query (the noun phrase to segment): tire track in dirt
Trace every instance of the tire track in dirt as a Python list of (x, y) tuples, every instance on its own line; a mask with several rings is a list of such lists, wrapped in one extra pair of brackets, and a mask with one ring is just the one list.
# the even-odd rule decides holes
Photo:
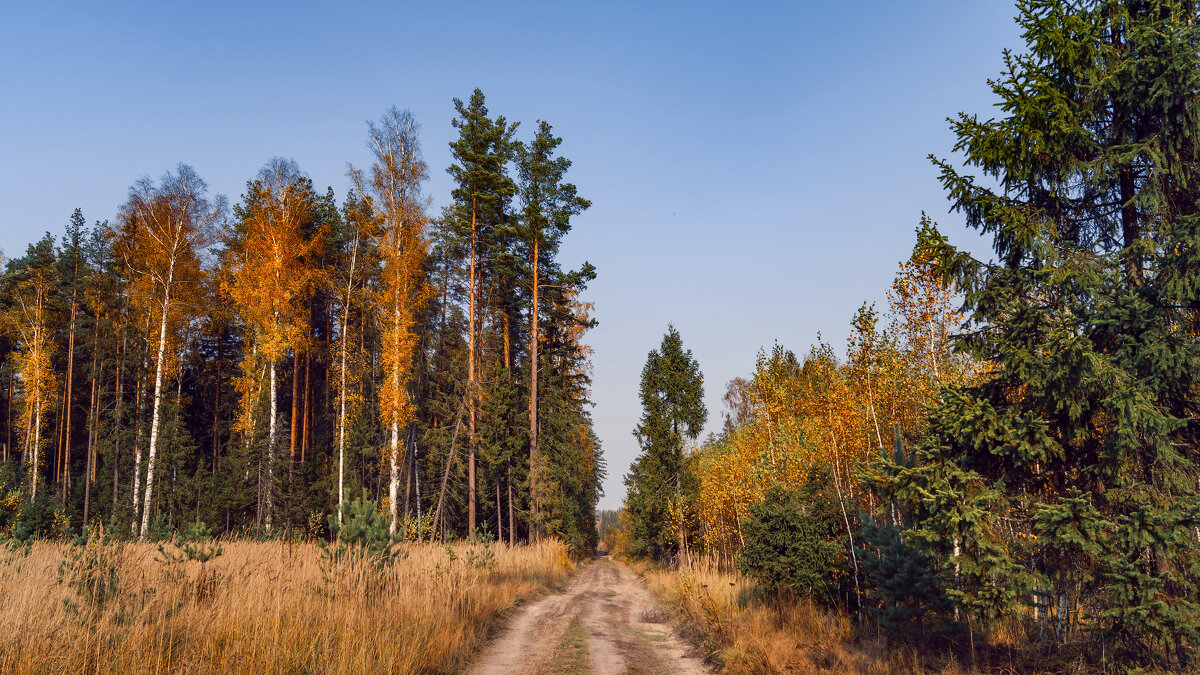
[(664, 620), (665, 615), (634, 571), (606, 556), (602, 556), (582, 566), (563, 593), (545, 597), (521, 609), (512, 619), (508, 627), (484, 651), (469, 672), (478, 675), (538, 674), (556, 672), (559, 647), (571, 625), (580, 625), (586, 633), (587, 664), (595, 675), (615, 675), (623, 673), (681, 674), (690, 675), (711, 672), (691, 647), (681, 640)]

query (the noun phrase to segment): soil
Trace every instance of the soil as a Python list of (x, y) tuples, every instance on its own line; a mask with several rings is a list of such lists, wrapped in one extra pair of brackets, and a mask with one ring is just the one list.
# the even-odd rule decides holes
[(479, 675), (526, 673), (587, 672), (603, 675), (627, 673), (671, 673), (696, 674), (712, 672), (692, 647), (679, 638), (668, 623), (668, 615), (657, 603), (636, 574), (626, 566), (602, 554), (582, 566), (562, 593), (545, 597), (522, 608), (511, 620), (510, 624), (484, 651), (469, 672)]

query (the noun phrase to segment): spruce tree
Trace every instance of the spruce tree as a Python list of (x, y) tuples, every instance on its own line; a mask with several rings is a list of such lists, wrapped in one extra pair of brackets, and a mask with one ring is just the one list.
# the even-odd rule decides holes
[(941, 558), (952, 585), (950, 594), (976, 626), (1031, 604), (1023, 613), (1046, 640), (1092, 639), (1104, 657), (1184, 667), (1200, 643), (1196, 563), (1200, 547), (1197, 446), (1200, 282), (1196, 95), (1200, 88), (1200, 31), (1194, 2), (1028, 0), (1017, 4), (1027, 52), (1005, 54), (1005, 72), (991, 84), (1003, 114), (998, 120), (961, 115), (951, 123), (966, 164), (983, 174), (983, 180), (936, 159), (949, 198), (971, 226), (992, 237), (996, 261), (983, 262), (955, 249), (931, 225), (921, 230), (917, 248), (964, 288), (971, 323), (959, 346), (992, 366), (980, 383), (944, 393), (910, 469), (891, 463), (889, 493), (913, 506), (907, 537)]
[(683, 521), (678, 509), (682, 509), (683, 455), (685, 440), (698, 438), (707, 417), (707, 410), (703, 402), (703, 376), (690, 350), (684, 350), (681, 337), (673, 325), (669, 325), (659, 348), (649, 353), (642, 372), (640, 390), (643, 413), (634, 433), (643, 451), (635, 461), (625, 479), (628, 490), (627, 503), (632, 519), (633, 553), (661, 559), (685, 555)]

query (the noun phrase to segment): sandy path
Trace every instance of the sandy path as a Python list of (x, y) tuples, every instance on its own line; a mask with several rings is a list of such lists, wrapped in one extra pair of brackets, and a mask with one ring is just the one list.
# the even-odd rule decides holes
[[(585, 647), (587, 668), (582, 670), (600, 675), (627, 673), (674, 673), (695, 674), (711, 672), (689, 646), (677, 637), (666, 622), (666, 617), (643, 584), (630, 569), (605, 555), (582, 566), (563, 593), (543, 598), (520, 610), (503, 633), (488, 646), (469, 672), (481, 675), (520, 673), (554, 673), (564, 669), (565, 650), (578, 656)], [(573, 640), (576, 647), (563, 647)]]

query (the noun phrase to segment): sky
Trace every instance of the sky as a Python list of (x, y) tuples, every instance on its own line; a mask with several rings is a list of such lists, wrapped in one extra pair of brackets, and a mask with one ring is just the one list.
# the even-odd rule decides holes
[(524, 139), (545, 119), (564, 140), (559, 151), (574, 162), (568, 177), (594, 205), (575, 220), (559, 254), (565, 267), (589, 260), (599, 272), (586, 294), (600, 323), (585, 339), (594, 350), (593, 418), (609, 468), (601, 508), (619, 508), (625, 492), (622, 478), (639, 449), (632, 433), (640, 414), (638, 387), (642, 364), (672, 322), (704, 372), (709, 433), (720, 429), (724, 384), (753, 370), (757, 350), (777, 343), (802, 354), (821, 336), (842, 349), (853, 313), (865, 301), (886, 308), (886, 293), (900, 261), (909, 257), (922, 211), (927, 212), (956, 244), (985, 256), (989, 248), (949, 207), (928, 154), (952, 159), (955, 139), (945, 118), (963, 112), (996, 117), (988, 79), (1000, 75), (1003, 48), (1021, 48), (1013, 5), (1005, 0), (694, 2), (398, 2), (12, 3), (0, 23), (0, 246), (12, 258), (47, 231), (59, 236), (76, 206), (90, 222), (114, 218), (132, 183), (188, 162), (213, 192), (237, 202), (248, 180), (275, 155), (294, 159), (321, 190), (331, 185), (340, 202), (348, 186), (347, 165), (367, 166), (366, 125), (392, 106), (410, 109), (420, 124), (433, 215), (449, 201), (453, 103), (480, 87), (492, 113), (520, 123)]

